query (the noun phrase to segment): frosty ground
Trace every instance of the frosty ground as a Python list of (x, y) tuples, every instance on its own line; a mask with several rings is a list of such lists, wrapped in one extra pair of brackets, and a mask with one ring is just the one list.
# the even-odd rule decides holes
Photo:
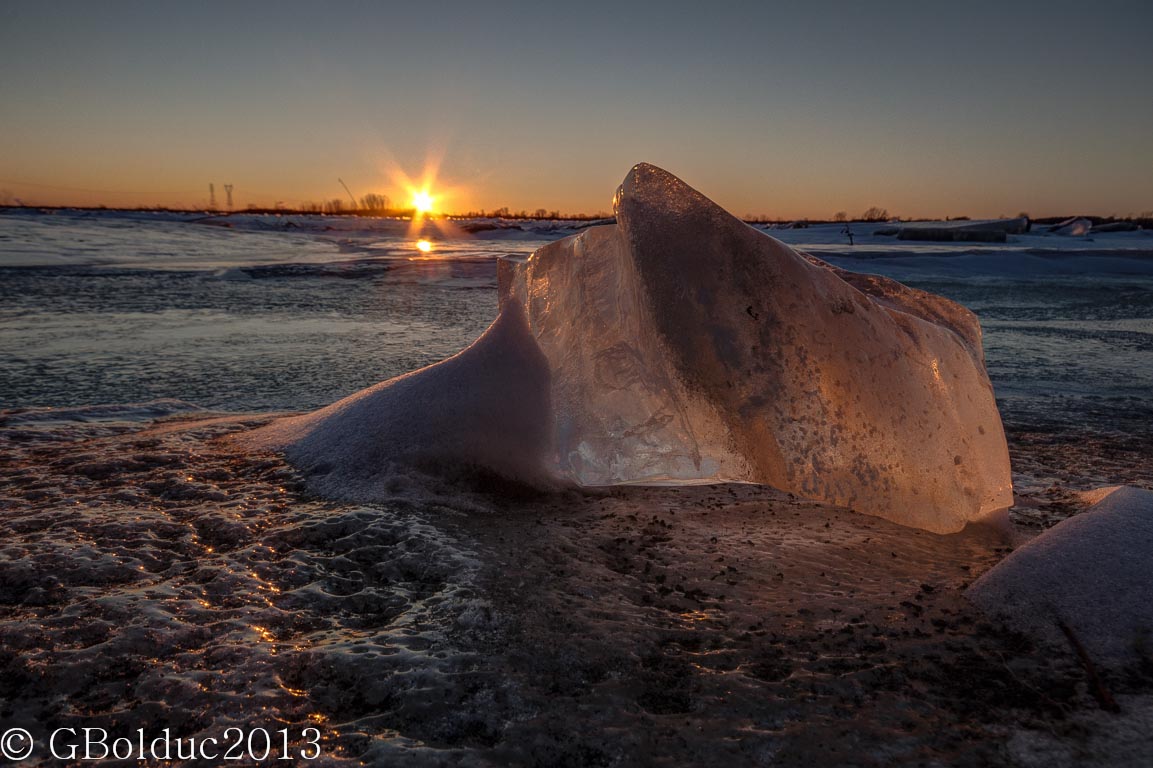
[[(4, 422), (3, 678), (4, 722), (41, 734), (56, 727), (104, 727), (114, 733), (159, 722), (183, 735), (216, 735), (230, 725), (320, 724), (327, 763), (625, 765), (651, 764), (756, 765), (1120, 765), (1149, 759), (1150, 669), (1106, 679), (1123, 713), (1102, 712), (1074, 653), (1045, 653), (976, 612), (959, 591), (1005, 554), (1011, 543), (987, 529), (940, 537), (746, 485), (539, 494), (493, 486), (465, 494), (414, 474), (398, 485), (394, 501), (368, 507), (309, 499), (281, 459), (229, 452), (217, 438), (265, 419), (176, 414), (147, 427), (132, 408), (102, 414), (25, 412)], [(1024, 498), (1014, 516), (1026, 524), (1044, 525), (1077, 509), (1076, 495), (1052, 490)], [(1148, 469), (1130, 469), (1116, 480), (1150, 484)], [(1097, 447), (1083, 444), (1068, 459), (1090, 464)], [(1019, 444), (1015, 455), (1025, 466), (1037, 458)]]

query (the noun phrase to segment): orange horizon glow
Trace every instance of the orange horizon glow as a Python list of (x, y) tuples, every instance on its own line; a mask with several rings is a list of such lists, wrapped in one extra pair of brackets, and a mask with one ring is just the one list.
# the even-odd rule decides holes
[[(1025, 211), (1034, 218), (1077, 215), (1131, 217), (1148, 216), (1149, 205), (1114, 205), (1074, 206), (1049, 197), (1042, 191), (1029, 195), (974, 193), (962, 188), (931, 202), (918, 198), (912, 182), (909, 193), (881, 195), (862, 190), (873, 183), (866, 177), (836, 180), (824, 194), (815, 179), (793, 189), (766, 186), (760, 193), (739, 175), (689, 171), (669, 162), (657, 163), (742, 219), (756, 218), (773, 221), (830, 220), (843, 211), (851, 220), (873, 205), (886, 208), (892, 216), (907, 219), (939, 219), (967, 216), (977, 219), (1013, 217)], [(502, 209), (531, 215), (541, 209), (560, 213), (560, 218), (605, 215), (611, 208), (611, 192), (632, 166), (622, 166), (613, 173), (606, 172), (601, 184), (582, 177), (579, 190), (571, 183), (569, 205), (557, 204), (552, 186), (534, 190), (535, 185), (513, 173), (508, 180), (486, 177), (466, 186), (440, 177), (440, 156), (432, 156), (416, 174), (410, 175), (393, 162), (386, 162), (359, 175), (345, 174), (356, 196), (369, 192), (389, 195), (397, 209), (413, 211), (413, 241), (423, 236), (421, 227), (438, 219), (480, 212), (492, 215)], [(73, 187), (0, 177), (0, 206), (157, 209), (230, 212), (226, 205), (225, 177), (215, 184), (216, 207), (210, 207), (208, 183), (204, 184), (198, 199), (189, 195), (187, 184), (149, 193), (126, 174), (122, 179), (137, 188), (128, 192), (105, 188), (100, 178), (77, 178)], [(270, 211), (305, 212), (328, 200), (340, 198), (344, 191), (337, 189), (313, 196), (275, 195), (237, 183), (231, 212), (242, 213), (251, 208)], [(725, 191), (734, 185), (741, 194)]]
[[(817, 178), (821, 169), (814, 168), (813, 180), (796, 185), (753, 184), (757, 177), (754, 171), (690, 173), (670, 162), (659, 164), (741, 219), (769, 221), (832, 221), (843, 212), (852, 221), (874, 204), (887, 209), (892, 217), (908, 220), (936, 220), (966, 216), (975, 219), (1012, 218), (1024, 212), (1035, 218), (1075, 215), (1142, 218), (1150, 215), (1148, 207), (1064, 207), (1056, 200), (1035, 192), (1025, 199), (1004, 189), (994, 194), (989, 186), (979, 185), (977, 193), (963, 186), (931, 203), (918, 196), (914, 178), (888, 179), (892, 184), (908, 183), (909, 191), (885, 196), (877, 194), (870, 177), (838, 178), (825, 193)], [(360, 175), (346, 174), (355, 193), (385, 193), (405, 204), (393, 206), (393, 211), (412, 211), (411, 240), (423, 239), (430, 227), (447, 236), (446, 224), (436, 220), (478, 213), (499, 216), (501, 211), (530, 215), (542, 211), (559, 214), (558, 218), (607, 216), (611, 206), (611, 191), (631, 166), (622, 167), (599, 182), (586, 174), (577, 182), (561, 185), (578, 200), (603, 199), (603, 205), (573, 204), (566, 208), (552, 203), (550, 186), (537, 190), (540, 178), (509, 169), (508, 178), (485, 175), (468, 186), (440, 176), (447, 141), (426, 151), (426, 159), (418, 173), (410, 175), (385, 147), (361, 151), (376, 158)], [(210, 205), (208, 183), (203, 186), (203, 197), (194, 203), (172, 202), (171, 195), (101, 189), (101, 180), (89, 177), (77, 179), (78, 188), (0, 178), (0, 205), (132, 209), (163, 209), (243, 213), (249, 209), (292, 212), (320, 211), (320, 204), (342, 196), (335, 190), (294, 204), (263, 192), (251, 192), (246, 184), (236, 185), (235, 205), (228, 209), (224, 182), (215, 183), (215, 208)], [(538, 195), (547, 205), (480, 205), (480, 199), (530, 200)], [(123, 182), (135, 185), (134, 179), (126, 174)]]

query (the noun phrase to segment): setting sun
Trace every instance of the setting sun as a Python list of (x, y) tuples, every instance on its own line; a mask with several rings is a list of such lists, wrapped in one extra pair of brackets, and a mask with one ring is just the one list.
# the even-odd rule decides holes
[(429, 253), (432, 249), (432, 245), (430, 241), (426, 239), (422, 239), (416, 242), (416, 248), (423, 253)]
[(423, 214), (431, 213), (433, 209), (434, 200), (431, 194), (424, 190), (413, 193), (412, 200), (412, 205), (416, 212)]

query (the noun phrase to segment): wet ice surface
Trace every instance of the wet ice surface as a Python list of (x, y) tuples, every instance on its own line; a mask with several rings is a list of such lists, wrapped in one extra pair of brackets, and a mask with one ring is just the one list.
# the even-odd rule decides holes
[[(319, 726), (326, 754), (339, 763), (618, 765), (652, 764), (1075, 765), (1149, 764), (1148, 671), (1106, 679), (1124, 709), (1120, 718), (1098, 711), (1074, 655), (1044, 653), (979, 616), (958, 591), (1004, 555), (1008, 544), (983, 532), (937, 537), (747, 486), (617, 490), (610, 494), (531, 496), (511, 488), (463, 493), (413, 476), (379, 506), (336, 504), (307, 497), (280, 458), (241, 455), (215, 439), (269, 418), (199, 412), (197, 407), (247, 412), (308, 409), (453, 353), (477, 336), (497, 312), (493, 253), (534, 249), (526, 236), (452, 246), (459, 258), (410, 263), (403, 238), (385, 233), (266, 233), (233, 248), (248, 233), (149, 221), (103, 227), (97, 257), (129, 250), (134, 264), (43, 264), (42, 254), (78, 235), (66, 221), (50, 247), (0, 223), (0, 251), (36, 246), (40, 266), (0, 269), (0, 396), (4, 408), (55, 406), (58, 410), (6, 412), (0, 424), (0, 722), (41, 733), (53, 726), (170, 727), (181, 734), (217, 735), (226, 725)], [(981, 317), (991, 374), (1006, 420), (1018, 494), (1017, 524), (1043, 528), (1081, 508), (1074, 489), (1120, 483), (1152, 485), (1153, 289), (1141, 258), (1122, 258), (1124, 270), (1067, 275), (1041, 269), (1010, 270), (991, 257), (902, 255), (865, 264), (809, 245), (838, 266), (875, 270), (960, 301)], [(175, 270), (157, 245), (181, 225), (179, 251), (202, 254)], [(159, 397), (184, 401), (125, 407)]]

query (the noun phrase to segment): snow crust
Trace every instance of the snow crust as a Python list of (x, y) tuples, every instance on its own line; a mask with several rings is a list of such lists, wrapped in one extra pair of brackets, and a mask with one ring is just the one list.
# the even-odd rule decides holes
[(547, 465), (552, 453), (550, 372), (519, 307), (511, 302), (486, 332), (464, 351), (439, 363), (370, 387), (311, 414), (281, 419), (240, 439), (251, 447), (283, 449), (288, 459), (305, 472), (314, 490), (329, 497), (356, 501), (385, 498), (393, 492), (390, 482), (414, 468), (442, 476), (473, 477), (492, 474), (532, 484), (549, 484), (552, 477)]
[(1101, 499), (1082, 514), (1066, 519), (1022, 546), (981, 577), (967, 590), (966, 595), (984, 610), (1003, 616), (1008, 623), (1033, 635), (1065, 646), (1067, 641), (1058, 622), (1065, 622), (1096, 663), (1115, 667), (1153, 658), (1153, 604), (1149, 599), (1153, 583), (1153, 492), (1129, 486), (1101, 489), (1095, 496)]
[(616, 194), (617, 225), (597, 227), (542, 248), (525, 261), (503, 263), (500, 278), (503, 306), (522, 307), (552, 371), (559, 472), (583, 484), (743, 481), (761, 483), (931, 531), (952, 532), (1012, 505), (1007, 446), (984, 365), (977, 318), (958, 304), (881, 277), (848, 273), (801, 253), (744, 224), (669, 173), (645, 163), (633, 168)]

